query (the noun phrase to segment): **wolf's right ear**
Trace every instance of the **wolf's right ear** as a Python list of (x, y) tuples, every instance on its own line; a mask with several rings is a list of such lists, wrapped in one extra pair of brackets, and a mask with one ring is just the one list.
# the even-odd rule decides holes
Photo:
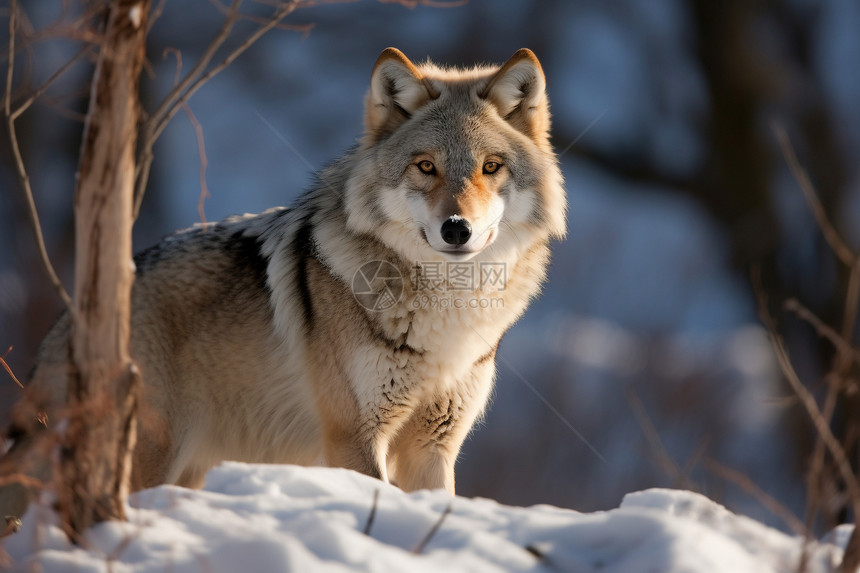
[(382, 52), (375, 64), (365, 105), (365, 127), (367, 136), (375, 138), (389, 133), (406, 120), (418, 109), (429, 101), (440, 95), (405, 55), (395, 48), (389, 47)]
[(524, 48), (519, 50), (491, 77), (486, 85), (479, 93), (480, 97), (493, 103), (501, 116), (517, 129), (539, 142), (548, 141), (549, 117), (545, 77), (541, 66), (535, 54), (530, 50)]

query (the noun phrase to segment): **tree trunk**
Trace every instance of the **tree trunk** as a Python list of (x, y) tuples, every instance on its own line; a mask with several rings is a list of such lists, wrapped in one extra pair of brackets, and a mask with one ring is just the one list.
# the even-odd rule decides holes
[(79, 541), (82, 533), (93, 524), (110, 519), (124, 519), (124, 500), (130, 488), (132, 454), (136, 439), (139, 376), (129, 354), (130, 302), (134, 273), (132, 254), (133, 195), (139, 107), (138, 88), (144, 53), (146, 22), (151, 0), (116, 0), (110, 4), (106, 27), (92, 84), (87, 121), (84, 129), (75, 199), (76, 241), (75, 292), (70, 343), (69, 418), (63, 435), (57, 486), (60, 512), (73, 540)]

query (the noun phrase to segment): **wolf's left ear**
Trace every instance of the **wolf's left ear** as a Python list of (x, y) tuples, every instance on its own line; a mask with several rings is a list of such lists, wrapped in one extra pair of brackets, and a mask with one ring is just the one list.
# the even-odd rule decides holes
[(395, 48), (386, 48), (378, 58), (372, 74), (370, 90), (366, 98), (365, 127), (368, 136), (374, 138), (389, 133), (406, 120), (418, 109), (431, 100), (440, 95), (405, 55)]
[(494, 104), (499, 113), (503, 117), (517, 129), (535, 139), (547, 140), (549, 127), (549, 115), (547, 102), (545, 77), (541, 66), (536, 56), (531, 50), (523, 48), (517, 51), (490, 79), (479, 95)]

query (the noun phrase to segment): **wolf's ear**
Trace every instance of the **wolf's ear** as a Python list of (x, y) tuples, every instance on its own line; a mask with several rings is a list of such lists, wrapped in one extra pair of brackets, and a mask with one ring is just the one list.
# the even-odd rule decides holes
[(499, 113), (503, 117), (517, 129), (535, 139), (546, 140), (548, 136), (549, 118), (545, 77), (541, 66), (537, 58), (531, 50), (523, 48), (517, 51), (490, 79), (479, 95), (494, 104)]
[(372, 76), (370, 89), (366, 99), (365, 124), (367, 135), (374, 138), (389, 133), (406, 120), (418, 109), (429, 101), (440, 95), (405, 55), (395, 48), (389, 47), (382, 52), (375, 65)]

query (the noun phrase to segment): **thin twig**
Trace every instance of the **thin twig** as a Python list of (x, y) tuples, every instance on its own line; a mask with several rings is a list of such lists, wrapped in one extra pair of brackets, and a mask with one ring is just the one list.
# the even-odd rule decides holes
[(229, 12), (226, 17), (214, 40), (209, 45), (197, 63), (181, 81), (175, 85), (151, 115), (149, 120), (156, 124), (160, 123), (176, 100), (207, 67), (218, 50), (228, 38), (236, 21), (239, 8), (242, 0), (234, 0)]
[(657, 431), (638, 396), (631, 390), (626, 397), (633, 413), (636, 418), (650, 448), (657, 459), (658, 464), (666, 474), (674, 479), (679, 486), (689, 490), (696, 490), (695, 486), (690, 481), (684, 471), (678, 466), (667, 452)]
[(86, 121), (86, 114), (65, 106), (59, 97), (52, 97), (47, 95), (43, 95), (43, 101), (45, 106), (50, 107), (55, 114), (68, 120), (77, 123), (84, 124)]
[(839, 354), (847, 356), (852, 360), (860, 365), (860, 350), (855, 348), (839, 333), (834, 329), (825, 323), (815, 314), (796, 299), (791, 298), (784, 303), (784, 307), (795, 314), (802, 320), (806, 322), (813, 327), (818, 335), (826, 339), (833, 344)]
[(171, 47), (166, 47), (161, 58), (166, 59), (168, 55), (173, 55), (176, 59), (176, 68), (174, 72), (174, 79), (173, 83), (176, 87), (181, 77), (181, 72), (183, 63), (181, 51), (175, 48)]
[[(270, 18), (266, 24), (260, 27), (218, 64), (196, 80), (178, 98), (174, 103), (164, 111), (158, 110), (150, 120), (156, 124), (152, 137), (157, 139), (170, 120), (186, 101), (201, 87), (228, 66), (266, 33), (278, 25), (282, 19), (295, 10), (298, 2), (294, 0), (285, 4)], [(196, 68), (185, 78), (187, 79), (195, 74)], [(184, 79), (182, 84), (187, 84)]]
[(15, 53), (15, 43), (17, 0), (11, 0), (9, 24), (9, 61), (7, 71), (4, 109), (17, 175), (27, 203), (30, 225), (34, 235), (42, 266), (58, 294), (69, 311), (72, 312), (72, 301), (62, 284), (51, 263), (45, 245), (39, 218), (35, 204), (28, 174), (24, 165), (15, 128), (15, 121), (11, 113), (11, 99)]
[(34, 477), (21, 473), (17, 473), (15, 474), (7, 475), (0, 477), (0, 487), (7, 486), (13, 484), (25, 486), (29, 488), (38, 489), (44, 488), (46, 485), (44, 481)]
[[(280, 23), (272, 28), (283, 31), (297, 32), (302, 34), (302, 39), (306, 39), (315, 28), (316, 24), (312, 23), (304, 24), (296, 24)], [(265, 25), (269, 20), (269, 18), (262, 16), (257, 16), (249, 14), (240, 14), (237, 18), (238, 21), (246, 21), (251, 23)]]
[[(282, 5), (272, 16), (265, 25), (260, 27), (231, 52), (218, 64), (201, 76), (194, 78), (202, 72), (205, 67), (200, 65), (205, 58), (207, 65), (217, 49), (226, 40), (236, 20), (235, 12), (231, 10), (232, 16), (227, 18), (218, 35), (201, 60), (170, 93), (147, 121), (143, 129), (143, 135), (136, 176), (137, 180), (134, 203), (134, 218), (138, 216), (153, 159), (152, 149), (155, 142), (175, 114), (197, 90), (226, 68), (271, 29), (275, 28), (287, 16), (294, 11), (299, 4), (298, 0), (293, 0)], [(233, 6), (237, 12), (241, 0), (234, 0)]]
[(777, 333), (772, 319), (767, 309), (767, 301), (766, 296), (761, 286), (761, 279), (759, 273), (754, 270), (752, 278), (758, 303), (760, 317), (767, 330), (781, 370), (807, 412), (819, 436), (834, 459), (841, 477), (849, 491), (855, 516), (860, 514), (860, 486), (857, 481), (845, 452), (841, 445), (832, 432), (824, 415), (813, 397), (802, 383), (790, 359), (786, 348), (781, 338)]
[(388, 3), (399, 4), (408, 8), (413, 9), (419, 5), (438, 8), (453, 8), (463, 6), (467, 4), (469, 0), (380, 0), (381, 3)]
[[(38, 30), (27, 30), (23, 37), (16, 41), (18, 50), (27, 49), (40, 42), (48, 40), (53, 41), (60, 39), (74, 40), (96, 45), (102, 43), (102, 36), (89, 30), (83, 29), (83, 24), (92, 20), (107, 7), (109, 3), (93, 3), (93, 6), (86, 9), (70, 22), (64, 22), (64, 14), (53, 23)], [(11, 53), (5, 49), (0, 55), (0, 60), (6, 59)]]
[(195, 131), (198, 145), (198, 149), (200, 160), (200, 180), (201, 190), (198, 202), (198, 213), (200, 217), (201, 223), (205, 224), (207, 222), (205, 214), (204, 205), (206, 199), (211, 197), (208, 187), (206, 179), (207, 158), (205, 148), (205, 141), (203, 133), (202, 126), (187, 103), (182, 106)]
[(14, 121), (32, 105), (57, 79), (77, 62), (77, 61), (91, 50), (91, 46), (85, 46), (42, 84), (39, 88), (10, 114), (11, 121)]
[(13, 348), (14, 347), (10, 346), (4, 355), (0, 359), (0, 365), (6, 370), (9, 375), (20, 388), (24, 389), (23, 385), (17, 378), (8, 364), (5, 360), (6, 356), (10, 353)]
[(842, 561), (839, 568), (840, 573), (856, 573), (860, 565), (860, 529), (855, 525), (846, 546)]
[(438, 531), (444, 521), (451, 512), (453, 504), (449, 503), (437, 521), (427, 534), (412, 551), (414, 554), (418, 554), (422, 553), (426, 546)]
[[(34, 45), (40, 42), (63, 39), (78, 42), (86, 43), (96, 47), (102, 44), (104, 39), (99, 32), (87, 29), (82, 29), (75, 23), (70, 23), (65, 25), (41, 29), (35, 34), (29, 37), (23, 42), (21, 47), (32, 49)], [(84, 20), (84, 18), (78, 18), (75, 22)], [(110, 4), (104, 3), (103, 7)]]
[(146, 32), (147, 36), (155, 23), (161, 16), (163, 12), (166, 0), (159, 0), (158, 4), (155, 7), (151, 12), (148, 19), (147, 24)]
[(835, 254), (845, 265), (850, 267), (854, 266), (857, 257), (843, 242), (830, 220), (822, 204), (808, 175), (799, 162), (786, 132), (780, 124), (773, 122), (772, 127), (785, 159), (795, 178), (802, 190), (815, 219), (826, 240)]
[[(205, 70), (218, 50), (228, 38), (236, 21), (236, 16), (242, 0), (234, 0), (230, 12), (213, 40), (196, 64), (181, 81), (174, 81), (174, 86), (143, 124), (141, 131), (142, 135), (135, 176), (136, 180), (134, 195), (134, 204), (133, 219), (137, 218), (148, 181), (150, 168), (154, 157), (152, 151), (154, 144), (161, 132), (158, 128), (167, 114), (174, 109), (176, 100), (195, 78)], [(181, 61), (177, 55), (178, 66), (181, 66)]]
[[(809, 176), (799, 163), (786, 131), (781, 125), (774, 123), (772, 127), (786, 161), (804, 195), (818, 226), (831, 249), (839, 260), (851, 269), (846, 297), (844, 318), (840, 334), (820, 320), (812, 313), (795, 301), (789, 301), (786, 306), (812, 325), (820, 335), (824, 336), (836, 346), (837, 353), (829, 377), (828, 389), (819, 419), (812, 418), (818, 432), (809, 470), (809, 497), (807, 505), (806, 522), (808, 528), (812, 526), (821, 503), (822, 481), (825, 459), (825, 451), (833, 451), (834, 442), (838, 445), (830, 430), (830, 424), (838, 402), (839, 392), (844, 385), (844, 379), (852, 364), (858, 362), (858, 351), (852, 347), (853, 333), (856, 325), (860, 284), (860, 258), (842, 240), (826, 213)], [(854, 474), (844, 455), (844, 449), (840, 444), (841, 459), (834, 455), (840, 473), (849, 489), (855, 516), (860, 506), (857, 489), (856, 479), (847, 480), (845, 473)], [(853, 534), (842, 567), (851, 567), (853, 562), (860, 563), (857, 546), (860, 541)], [(781, 367), (785, 370), (783, 362), (787, 362), (784, 345), (778, 355)], [(808, 401), (798, 393), (799, 397), (809, 412)], [(827, 428), (830, 438), (820, 431), (821, 427)], [(794, 378), (786, 375), (793, 386)], [(776, 339), (775, 333), (771, 332), (771, 338)]]
[[(860, 256), (854, 260), (850, 273), (846, 295), (844, 322), (843, 321), (842, 336), (843, 340), (851, 344), (857, 320), (858, 312), (858, 304), (860, 304)], [(839, 364), (839, 370), (843, 375), (848, 369), (849, 364)]]
[[(838, 401), (840, 389), (852, 362), (857, 363), (860, 355), (851, 342), (856, 324), (860, 286), (860, 258), (842, 240), (827, 216), (808, 175), (800, 164), (784, 128), (774, 122), (773, 128), (784, 157), (804, 195), (818, 226), (831, 249), (840, 261), (851, 269), (846, 297), (844, 320), (840, 335), (797, 301), (787, 301), (786, 307), (811, 324), (819, 334), (833, 343), (837, 351), (822, 412), (822, 422), (828, 429)], [(807, 527), (811, 527), (820, 506), (821, 478), (824, 467), (825, 450), (830, 448), (824, 436), (819, 431), (812, 456), (809, 474), (809, 497), (806, 518)], [(856, 496), (852, 494), (856, 516), (858, 503)], [(844, 468), (840, 467), (840, 472), (844, 474)]]
[[(315, 24), (289, 24), (283, 23), (275, 26), (275, 29), (286, 31), (292, 31), (301, 32), (306, 37), (315, 26)], [(258, 24), (265, 24), (269, 21), (269, 17), (261, 16), (257, 16), (253, 14), (245, 14), (240, 12), (236, 15), (237, 21), (246, 21)], [(226, 15), (230, 12), (230, 8), (225, 4), (217, 0), (208, 0), (217, 10)], [(275, 2), (264, 2), (263, 4), (275, 8), (283, 4), (282, 0)], [(303, 2), (301, 7), (306, 7)]]
[(379, 497), (380, 493), (378, 488), (374, 492), (372, 507), (363, 531), (364, 535), (369, 535), (376, 515)]
[[(858, 299), (860, 299), (860, 257), (857, 257), (851, 268), (846, 295), (845, 312), (842, 333), (842, 338), (850, 343), (856, 326), (858, 309)], [(856, 525), (848, 541), (840, 568), (841, 571), (850, 571), (855, 573), (860, 565), (860, 534)], [(851, 362), (844, 353), (837, 356), (836, 373), (840, 378), (844, 378), (850, 368)], [(855, 523), (858, 519), (858, 499), (852, 495)]]
[(701, 463), (707, 470), (721, 478), (736, 485), (764, 506), (768, 511), (782, 519), (789, 528), (796, 534), (807, 538), (811, 538), (810, 530), (800, 521), (794, 513), (768, 494), (751, 479), (744, 474), (706, 457)]
[[(817, 431), (821, 436), (828, 450), (835, 460), (842, 478), (848, 488), (855, 506), (855, 514), (860, 515), (860, 488), (854, 475), (846, 455), (838, 441), (825, 421), (825, 417), (812, 396), (803, 385), (791, 363), (784, 345), (780, 337), (772, 332), (771, 340), (776, 350), (778, 361), (792, 388), (798, 395), (802, 404), (810, 417)], [(772, 328), (772, 324), (768, 324), (768, 329)]]
[[(808, 497), (805, 521), (808, 528), (812, 529), (818, 512), (822, 504), (821, 498), (823, 477), (825, 464), (826, 447), (821, 437), (817, 436), (808, 472)], [(838, 394), (838, 388), (836, 384), (829, 384), (825, 398), (822, 410), (823, 418), (829, 423), (833, 416), (837, 404)]]

